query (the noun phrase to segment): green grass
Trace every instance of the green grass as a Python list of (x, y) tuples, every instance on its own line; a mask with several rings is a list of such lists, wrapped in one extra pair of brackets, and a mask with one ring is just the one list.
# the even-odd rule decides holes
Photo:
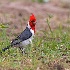
[(32, 2), (44, 3), (43, 2), (45, 1), (41, 0), (32, 0)]
[[(43, 31), (40, 32), (44, 35), (40, 36), (38, 35), (41, 33), (38, 33), (33, 41), (33, 46), (32, 48), (29, 44), (29, 47), (26, 48), (26, 53), (28, 53), (23, 55), (23, 57), (21, 53), (20, 53), (18, 48), (10, 48), (12, 49), (5, 51), (7, 52), (3, 52), (1, 55), (0, 53), (0, 69), (3, 70), (7, 70), (11, 69), (16, 70), (37, 70), (38, 68), (42, 70), (52, 70), (47, 68), (49, 67), (47, 66), (48, 64), (57, 60), (59, 61), (60, 59), (64, 58), (64, 55), (68, 61), (69, 59), (70, 61), (70, 28), (64, 28), (64, 27), (60, 25), (57, 29), (52, 30), (50, 27), (50, 25), (48, 22), (49, 27), (48, 28), (50, 29)], [(4, 46), (5, 47), (10, 44), (10, 40), (8, 36), (7, 37), (7, 33), (6, 30), (8, 29), (3, 26), (5, 25), (0, 25), (4, 27), (0, 27), (0, 52)]]

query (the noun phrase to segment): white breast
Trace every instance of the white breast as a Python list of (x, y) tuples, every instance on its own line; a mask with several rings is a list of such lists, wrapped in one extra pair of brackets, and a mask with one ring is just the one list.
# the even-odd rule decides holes
[(34, 36), (34, 32), (31, 28), (30, 30), (32, 34), (32, 36), (28, 39), (22, 42), (21, 45), (23, 46), (27, 46), (25, 45), (31, 44)]

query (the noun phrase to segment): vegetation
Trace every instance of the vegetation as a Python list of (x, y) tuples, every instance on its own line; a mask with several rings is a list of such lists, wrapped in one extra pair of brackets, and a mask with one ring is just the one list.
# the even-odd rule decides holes
[[(59, 68), (55, 66), (59, 65), (64, 64), (62, 65), (67, 68), (70, 66), (66, 66), (66, 62), (70, 60), (70, 28), (66, 27), (68, 28), (64, 28), (62, 25), (58, 25), (60, 26), (56, 29), (52, 30), (50, 26), (50, 19), (52, 19), (50, 15), (47, 19), (48, 27), (48, 29), (42, 31), (38, 33), (37, 34), (34, 40), (33, 41), (33, 45), (31, 48), (30, 44), (26, 49), (26, 54), (22, 55), (18, 48), (11, 48), (5, 52), (0, 53), (0, 69), (3, 70), (11, 70), (9, 69), (18, 70), (51, 70), (51, 69), (53, 70), (53, 68), (54, 66), (55, 68), (54, 70), (59, 70), (57, 69)], [(8, 26), (1, 24), (0, 27), (0, 51), (2, 51), (2, 48), (5, 47), (10, 44), (10, 40), (8, 36), (7, 37), (7, 33), (6, 31), (8, 27)], [(41, 32), (42, 36), (40, 36), (40, 34)], [(63, 62), (60, 61), (63, 60)], [(50, 68), (47, 67), (49, 66)], [(65, 63), (64, 61), (65, 59)], [(59, 64), (58, 63), (59, 61)]]

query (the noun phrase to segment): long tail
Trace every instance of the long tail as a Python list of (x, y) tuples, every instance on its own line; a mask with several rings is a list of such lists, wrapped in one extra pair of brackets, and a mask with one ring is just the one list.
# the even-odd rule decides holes
[(10, 45), (2, 49), (3, 53), (4, 52), (10, 48), (12, 46)]

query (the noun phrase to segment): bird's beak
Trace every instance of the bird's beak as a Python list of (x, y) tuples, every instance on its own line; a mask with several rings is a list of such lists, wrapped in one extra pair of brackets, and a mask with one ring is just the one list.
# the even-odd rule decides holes
[(36, 21), (32, 23), (34, 24), (35, 26), (37, 22)]

